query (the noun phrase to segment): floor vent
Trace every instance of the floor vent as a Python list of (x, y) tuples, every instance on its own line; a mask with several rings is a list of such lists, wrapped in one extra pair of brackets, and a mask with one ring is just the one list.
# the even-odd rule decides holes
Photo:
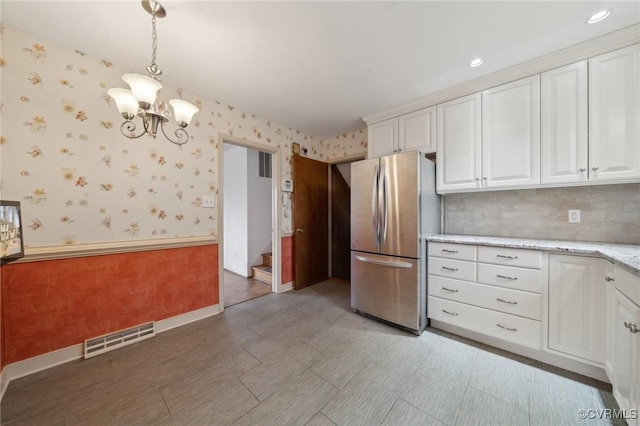
[(84, 347), (84, 358), (87, 359), (101, 354), (110, 351), (150, 338), (155, 336), (155, 322), (143, 324), (127, 329), (85, 340)]

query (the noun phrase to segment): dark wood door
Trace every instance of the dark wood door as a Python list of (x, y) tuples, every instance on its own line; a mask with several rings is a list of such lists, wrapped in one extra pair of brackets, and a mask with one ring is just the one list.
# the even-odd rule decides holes
[(295, 269), (294, 288), (299, 289), (326, 280), (328, 276), (328, 241), (329, 237), (328, 218), (328, 164), (297, 155), (294, 155), (293, 162), (294, 196), (294, 257)]
[(350, 252), (350, 188), (342, 174), (336, 165), (331, 165), (331, 277), (350, 280), (351, 271)]

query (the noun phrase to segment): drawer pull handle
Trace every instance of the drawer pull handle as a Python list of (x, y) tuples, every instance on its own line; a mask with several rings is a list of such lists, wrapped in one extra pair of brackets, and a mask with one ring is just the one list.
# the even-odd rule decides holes
[(515, 305), (519, 302), (515, 301), (512, 301), (504, 300), (500, 298), (496, 298), (497, 301), (508, 304), (513, 305)]
[(504, 326), (498, 323), (499, 324), (495, 324), (499, 327), (505, 330), (510, 331), (516, 332), (517, 330), (516, 328), (512, 328)]
[(518, 257), (517, 256), (513, 256), (497, 254), (496, 256), (500, 258), (507, 259), (518, 259)]
[(506, 276), (498, 274), (496, 275), (499, 279), (500, 278), (508, 280), (516, 280), (519, 278), (515, 277)]
[(442, 266), (442, 270), (443, 269), (450, 271), (457, 272), (458, 270), (458, 268), (452, 268), (444, 266)]
[(631, 333), (636, 333), (640, 332), (640, 328), (639, 330), (636, 325), (625, 320), (624, 325), (627, 329), (628, 328)]
[(456, 316), (460, 315), (459, 314), (454, 312), (450, 312), (444, 309), (442, 309), (443, 312), (449, 315)]
[(452, 250), (446, 249), (442, 249), (443, 252), (456, 254), (457, 252), (458, 254), (458, 250)]
[(614, 282), (614, 278), (607, 276), (605, 278), (606, 283), (607, 282)]
[(451, 289), (444, 287), (441, 288), (444, 290), (452, 293), (456, 293), (459, 292), (459, 291), (455, 289)]

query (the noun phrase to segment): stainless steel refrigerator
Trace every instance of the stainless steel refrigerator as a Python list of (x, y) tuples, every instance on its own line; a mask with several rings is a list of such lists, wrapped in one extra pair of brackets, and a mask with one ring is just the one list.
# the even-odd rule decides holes
[(426, 237), (440, 232), (440, 200), (435, 191), (435, 165), (420, 152), (407, 152), (351, 163), (351, 305), (354, 310), (392, 323), (420, 334), (426, 325)]

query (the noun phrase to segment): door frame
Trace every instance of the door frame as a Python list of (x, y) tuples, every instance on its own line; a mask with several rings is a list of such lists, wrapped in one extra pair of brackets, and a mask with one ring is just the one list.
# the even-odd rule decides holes
[(272, 186), (271, 190), (272, 196), (272, 292), (282, 293), (281, 272), (281, 244), (282, 232), (281, 227), (282, 215), (280, 180), (281, 182), (281, 152), (280, 148), (267, 145), (250, 140), (243, 139), (226, 134), (218, 133), (217, 138), (217, 166), (216, 171), (218, 178), (219, 204), (217, 210), (218, 259), (219, 308), (221, 312), (224, 311), (224, 219), (223, 215), (224, 191), (223, 171), (224, 163), (224, 154), (223, 144), (227, 142), (247, 148), (266, 152), (271, 154), (272, 179)]
[(329, 277), (332, 277), (332, 242), (333, 238), (332, 231), (332, 199), (331, 195), (332, 187), (332, 172), (333, 174), (332, 166), (335, 165), (346, 163), (350, 164), (354, 162), (363, 160), (367, 158), (365, 153), (355, 153), (343, 157), (330, 159), (326, 160), (329, 168), (328, 185), (329, 194), (328, 205), (328, 226), (329, 230), (328, 235), (329, 240), (328, 243), (328, 268)]

